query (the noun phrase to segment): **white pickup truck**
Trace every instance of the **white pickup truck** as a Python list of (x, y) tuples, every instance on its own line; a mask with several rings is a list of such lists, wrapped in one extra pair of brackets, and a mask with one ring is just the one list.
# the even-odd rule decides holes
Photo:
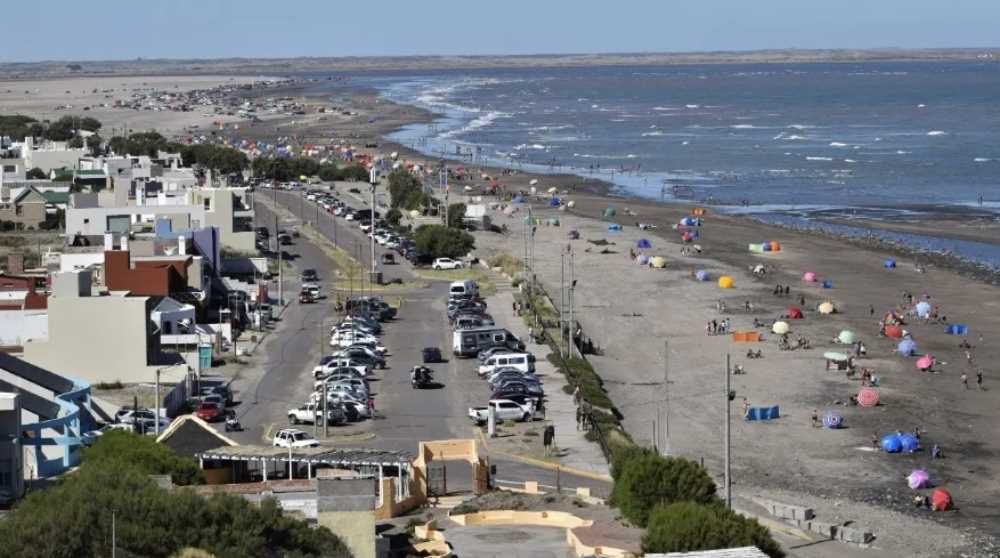
[(535, 418), (536, 411), (533, 403), (521, 404), (511, 400), (503, 399), (489, 400), (488, 406), (478, 407), (469, 407), (468, 412), (469, 418), (479, 425), (488, 423), (489, 407), (495, 408), (496, 420), (501, 421), (507, 420), (518, 421), (529, 421)]
[[(294, 425), (303, 424), (313, 424), (315, 418), (319, 418), (322, 422), (323, 413), (321, 405), (317, 407), (314, 403), (310, 403), (301, 407), (290, 409), (288, 413), (289, 422)], [(330, 417), (329, 424), (340, 424), (346, 422), (347, 418), (343, 409), (338, 405), (329, 405), (328, 411)]]

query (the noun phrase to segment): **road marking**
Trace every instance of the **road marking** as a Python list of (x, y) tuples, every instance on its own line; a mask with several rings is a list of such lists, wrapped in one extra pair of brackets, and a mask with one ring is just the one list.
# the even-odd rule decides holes
[(263, 436), (264, 442), (268, 442), (272, 441), (272, 434), (271, 434), (273, 429), (276, 425), (276, 423), (269, 423), (267, 427)]

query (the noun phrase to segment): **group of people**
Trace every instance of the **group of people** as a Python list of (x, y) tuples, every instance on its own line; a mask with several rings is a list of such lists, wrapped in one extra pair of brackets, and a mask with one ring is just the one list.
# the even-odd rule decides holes
[(706, 323), (706, 335), (724, 335), (730, 333), (731, 323), (729, 318), (726, 318), (720, 321), (714, 319)]

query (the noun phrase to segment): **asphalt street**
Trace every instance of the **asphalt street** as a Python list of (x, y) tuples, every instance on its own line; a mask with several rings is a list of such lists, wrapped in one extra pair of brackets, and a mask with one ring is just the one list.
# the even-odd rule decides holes
[[(390, 349), (386, 370), (378, 370), (371, 384), (375, 396), (376, 418), (340, 426), (330, 426), (330, 439), (319, 436), (324, 445), (339, 447), (353, 446), (404, 451), (415, 455), (418, 441), (477, 437), (476, 428), (467, 417), (467, 407), (484, 404), (489, 389), (475, 374), (473, 360), (451, 358), (451, 330), (446, 317), (447, 281), (433, 281), (427, 287), (387, 292), (387, 300), (403, 299), (397, 319), (384, 325), (382, 343)], [(245, 367), (233, 385), (240, 401), (236, 411), (245, 430), (232, 436), (243, 444), (270, 444), (270, 435), (287, 424), (287, 410), (305, 403), (312, 390), (312, 369), (322, 355), (333, 351), (327, 344), (329, 329), (337, 319), (331, 290), (335, 263), (324, 251), (304, 236), (295, 239), (294, 245), (283, 247), (291, 263), (284, 273), (285, 297), (290, 302), (280, 316), (280, 321), (254, 354), (262, 363)], [(361, 263), (370, 265), (368, 238), (354, 223), (328, 214), (296, 193), (264, 191), (257, 194), (256, 212), (258, 226), (274, 227), (274, 213), (267, 206), (276, 202), (300, 218), (279, 221), (279, 227), (304, 226), (303, 220), (311, 222), (324, 237), (353, 252), (361, 245)], [(595, 494), (606, 494), (610, 486), (603, 481), (568, 474), (550, 469), (491, 455), (491, 463), (497, 465), (497, 479), (514, 483), (536, 479), (541, 485), (569, 488), (588, 485)], [(448, 362), (432, 365), (438, 389), (413, 390), (408, 376), (412, 366), (421, 363), (421, 349), (430, 346), (439, 347)], [(315, 304), (298, 304), (299, 274), (306, 268), (317, 269), (326, 298)], [(400, 264), (379, 266), (386, 280), (413, 278), (409, 264), (403, 260)], [(468, 467), (450, 466), (448, 476), (451, 487), (468, 484)], [(359, 200), (349, 200), (355, 208), (365, 207)], [(384, 250), (376, 247), (376, 259)], [(312, 432), (312, 425), (299, 427)], [(341, 199), (350, 199), (341, 191)]]

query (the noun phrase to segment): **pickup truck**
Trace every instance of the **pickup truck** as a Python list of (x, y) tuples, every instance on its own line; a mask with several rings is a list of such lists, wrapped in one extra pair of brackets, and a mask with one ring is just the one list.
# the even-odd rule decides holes
[[(289, 422), (294, 425), (303, 424), (312, 424), (317, 416), (322, 420), (323, 415), (322, 406), (310, 403), (301, 407), (290, 409), (288, 413)], [(329, 415), (329, 424), (340, 424), (346, 422), (347, 418), (343, 408), (338, 405), (330, 404), (328, 409)]]
[(503, 399), (489, 400), (488, 406), (478, 407), (469, 407), (468, 412), (469, 418), (478, 425), (482, 425), (488, 423), (489, 407), (495, 408), (496, 419), (500, 421), (506, 420), (521, 421), (533, 420), (535, 414), (534, 404), (530, 401), (524, 405), (511, 400)]

